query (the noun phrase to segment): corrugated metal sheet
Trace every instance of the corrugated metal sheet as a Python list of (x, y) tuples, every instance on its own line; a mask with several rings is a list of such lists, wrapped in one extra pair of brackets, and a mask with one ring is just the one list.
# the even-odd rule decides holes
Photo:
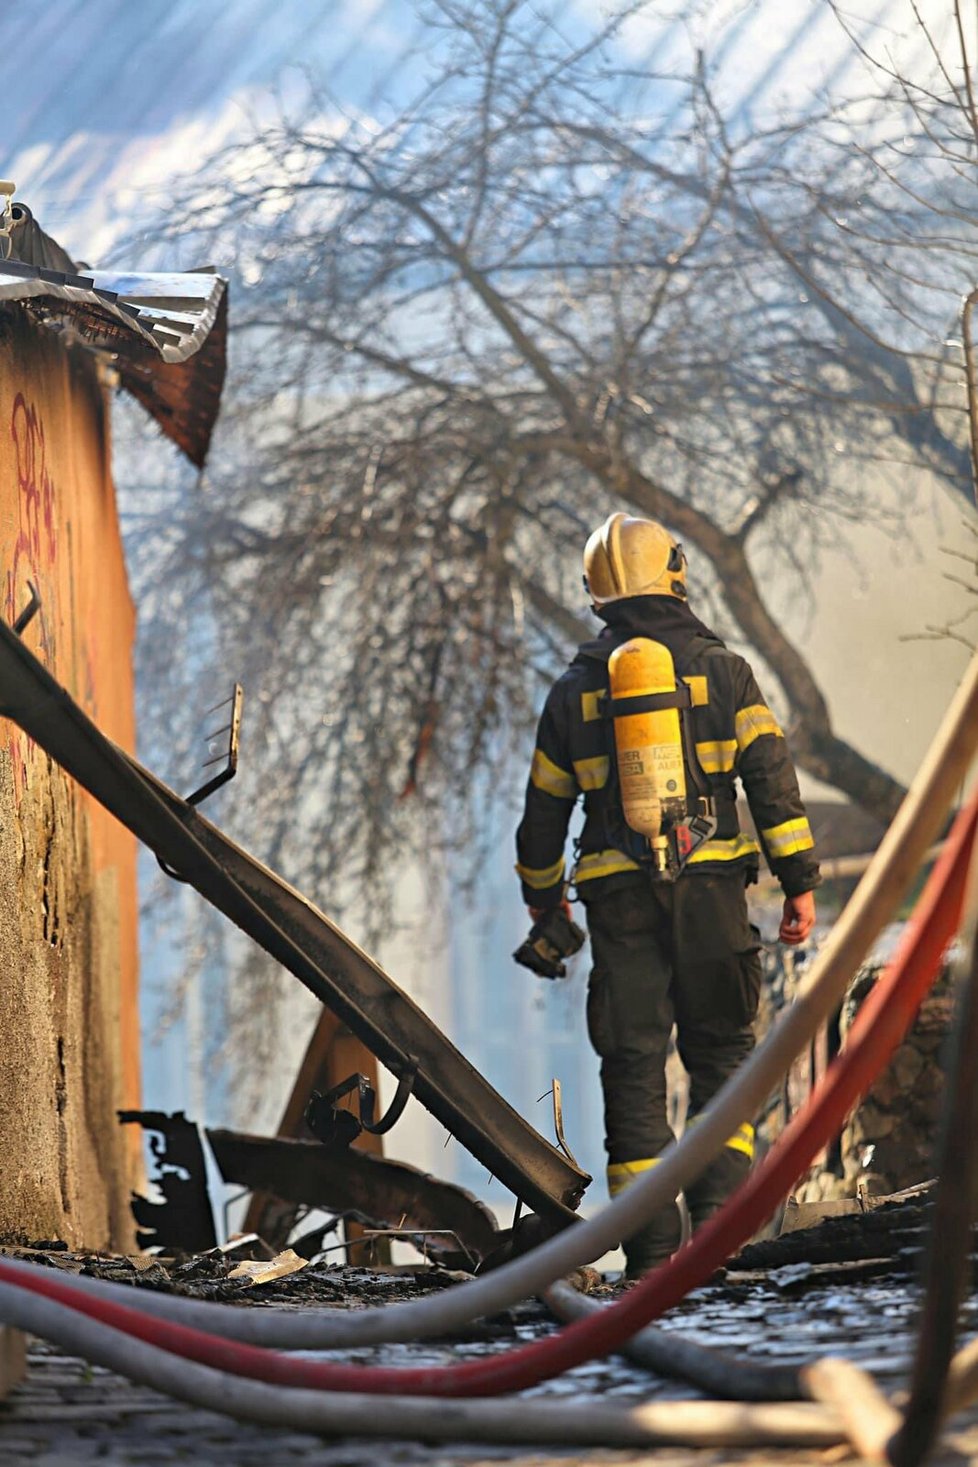
[(142, 403), (161, 428), (199, 468), (204, 464), (219, 406), (226, 368), (227, 292), (225, 280), (209, 270), (168, 274), (79, 269), (55, 241), (41, 230), (23, 204), (16, 206), (17, 215), (11, 237), (11, 259), (0, 261), (0, 301), (20, 301), (36, 319), (90, 349), (106, 354), (119, 374), (121, 385)]

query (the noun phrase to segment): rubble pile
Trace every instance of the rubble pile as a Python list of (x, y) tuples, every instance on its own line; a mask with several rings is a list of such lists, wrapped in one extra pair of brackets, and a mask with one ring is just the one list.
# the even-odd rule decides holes
[[(947, 969), (921, 1004), (916, 1020), (891, 1061), (849, 1119), (841, 1135), (839, 1156), (813, 1170), (795, 1190), (795, 1199), (801, 1203), (830, 1199), (889, 1195), (915, 1186), (934, 1176), (933, 1154), (946, 1075), (945, 1041), (952, 1024), (954, 996)], [(860, 971), (850, 988), (840, 1016), (840, 1034), (843, 1044), (850, 1026), (884, 970), (879, 966)]]
[[(842, 1135), (842, 1162), (845, 1179), (876, 1195), (901, 1191), (933, 1176), (933, 1153), (946, 1077), (945, 1041), (953, 1019), (953, 992), (946, 972), (923, 1002), (914, 1025), (888, 1065), (851, 1118)], [(882, 970), (877, 969), (858, 978), (843, 1010), (842, 1038)]]

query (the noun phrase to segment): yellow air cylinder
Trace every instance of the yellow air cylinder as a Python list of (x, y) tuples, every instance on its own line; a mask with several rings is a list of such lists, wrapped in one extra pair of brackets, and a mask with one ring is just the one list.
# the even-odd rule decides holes
[[(630, 828), (647, 837), (654, 851), (666, 844), (661, 832), (664, 821), (682, 820), (686, 813), (686, 786), (679, 710), (674, 708), (614, 716), (614, 730), (620, 791), (625, 819)], [(614, 650), (608, 662), (611, 696), (616, 699), (671, 692), (676, 690), (675, 668), (668, 647), (647, 638), (636, 636)]]

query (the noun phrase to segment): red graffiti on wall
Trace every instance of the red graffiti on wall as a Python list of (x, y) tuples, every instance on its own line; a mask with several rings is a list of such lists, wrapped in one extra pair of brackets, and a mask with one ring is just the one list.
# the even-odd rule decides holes
[[(41, 651), (47, 665), (53, 667), (55, 622), (52, 604), (57, 540), (55, 518), (55, 490), (47, 462), (44, 426), (36, 406), (28, 403), (23, 393), (18, 393), (14, 401), (10, 422), (10, 435), (13, 443), (19, 505), (19, 532), (13, 544), (11, 560), (6, 570), (5, 616), (8, 624), (14, 621), (28, 598), (27, 582), (32, 582), (41, 592), (43, 610), (37, 621)], [(34, 745), (11, 729), (9, 747), (13, 762), (15, 789), (18, 800), (26, 786), (28, 761)]]

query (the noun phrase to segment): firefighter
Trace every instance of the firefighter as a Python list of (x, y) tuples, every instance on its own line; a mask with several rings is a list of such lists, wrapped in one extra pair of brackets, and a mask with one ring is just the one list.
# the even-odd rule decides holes
[[(688, 606), (683, 547), (658, 523), (617, 512), (588, 539), (584, 555), (585, 582), (594, 612), (606, 624), (597, 639), (585, 643), (549, 693), (541, 718), (517, 841), (517, 867), (524, 900), (535, 920), (566, 903), (569, 884), (585, 907), (593, 961), (586, 1002), (589, 1037), (601, 1061), (609, 1192), (613, 1196), (646, 1172), (673, 1138), (667, 1120), (665, 1066), (672, 1027), (689, 1081), (689, 1124), (751, 1051), (761, 978), (758, 929), (749, 922), (745, 888), (757, 879), (760, 849), (785, 893), (779, 939), (794, 946), (809, 936), (815, 921), (814, 889), (820, 881), (813, 840), (786, 741), (747, 663), (697, 618)], [(619, 735), (636, 708), (659, 718), (663, 706), (686, 732), (679, 756), (663, 765), (674, 793), (684, 786), (688, 821), (654, 841), (640, 819), (631, 827), (623, 803), (635, 766)], [(754, 1128), (744, 1124), (684, 1196), (693, 1228), (703, 1224), (747, 1174), (753, 1156)], [(681, 1242), (681, 1214), (673, 1202), (625, 1244), (627, 1277), (638, 1277), (668, 1257)], [(671, 671), (664, 693), (630, 702), (609, 688), (610, 669), (626, 655), (651, 651)], [(569, 879), (564, 852), (570, 814), (582, 793), (585, 814)], [(740, 828), (735, 797), (736, 780), (741, 781), (760, 843)]]

